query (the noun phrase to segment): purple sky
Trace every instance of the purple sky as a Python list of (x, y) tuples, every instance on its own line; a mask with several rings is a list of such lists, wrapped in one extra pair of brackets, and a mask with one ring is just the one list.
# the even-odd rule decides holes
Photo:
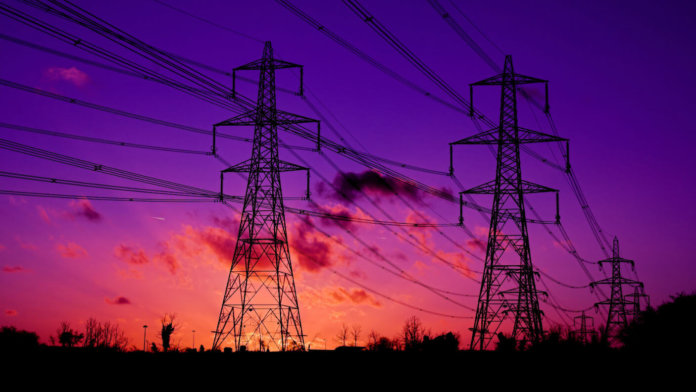
[[(454, 1), (514, 63), (516, 72), (550, 80), (550, 107), (561, 136), (571, 139), (571, 163), (600, 225), (610, 237), (620, 237), (622, 256), (632, 259), (654, 305), (661, 303), (674, 293), (694, 291), (693, 239), (695, 167), (691, 88), (696, 85), (693, 17), (696, 6), (688, 2), (583, 1), (479, 2)], [(219, 221), (235, 214), (220, 205), (93, 203), (2, 196), (0, 206), (6, 224), (0, 227), (2, 322), (40, 331), (45, 339), (64, 318), (77, 323), (94, 314), (120, 321), (135, 341), (141, 323), (154, 323), (166, 311), (179, 312), (187, 330), (212, 330), (226, 276), (225, 266), (162, 263), (155, 269), (156, 256), (178, 239), (206, 244), (202, 253), (188, 257), (218, 257), (211, 244), (237, 228)], [(278, 58), (303, 65), (307, 96), (358, 150), (445, 172), (449, 163), (447, 144), (476, 132), (468, 117), (423, 97), (372, 68), (271, 0), (248, 2), (170, 0), (173, 5), (260, 40), (249, 39), (196, 20), (152, 1), (76, 2), (89, 11), (156, 47), (227, 71), (260, 57), (264, 40), (271, 40)], [(1, 78), (91, 102), (205, 129), (233, 114), (167, 87), (118, 74), (0, 40)], [(211, 141), (207, 137), (113, 116), (0, 86), (1, 122), (132, 142), (208, 151)], [(364, 6), (449, 84), (468, 98), (468, 84), (493, 75), (493, 71), (447, 26), (426, 1), (365, 1)], [(323, 271), (299, 268), (298, 289), (307, 333), (329, 342), (343, 321), (394, 334), (412, 310), (374, 295), (362, 300), (355, 285)], [(210, 157), (125, 149), (30, 134), (1, 128), (3, 138), (127, 170), (215, 190), (222, 164)], [(300, 9), (381, 62), (442, 98), (442, 94), (340, 2), (292, 1)], [(476, 294), (478, 287), (379, 228), (359, 228), (356, 233), (425, 281), (450, 290)], [(603, 258), (563, 173), (523, 155), (523, 174), (528, 180), (561, 190), (561, 217), (580, 254), (589, 261)], [(471, 316), (471, 312), (434, 297), (343, 252), (333, 253), (331, 265), (383, 293), (443, 313)], [(541, 227), (530, 228), (534, 264), (565, 282), (582, 285), (588, 281), (573, 258), (558, 247)], [(143, 186), (2, 150), (0, 170), (89, 181)], [(460, 146), (455, 149), (456, 175), (469, 188), (494, 178), (494, 161), (484, 146)], [(1, 33), (84, 57), (85, 53), (2, 16)], [(17, 3), (10, 4), (86, 39), (139, 61), (143, 60), (86, 30)], [(458, 206), (426, 196), (418, 208), (437, 222), (457, 222)], [(110, 193), (2, 178), (2, 189), (91, 194)], [(567, 308), (588, 308), (595, 298), (586, 290), (569, 290), (548, 282), (553, 295)], [(462, 19), (447, 0), (441, 3), (501, 67), (504, 56)], [(249, 158), (250, 144), (225, 140), (219, 146), (221, 156), (234, 164)], [(550, 132), (543, 114), (520, 101), (520, 126)], [(475, 106), (497, 119), (499, 88), (479, 88)], [(278, 108), (309, 117), (316, 116), (300, 98), (279, 92)], [(435, 329), (455, 329), (467, 337), (471, 321), (443, 321), (434, 315), (418, 314)], [(455, 259), (458, 250), (433, 231), (420, 231), (416, 236)], [(302, 151), (298, 154), (331, 181), (338, 173), (316, 153)], [(378, 201), (397, 220), (409, 220), (410, 209), (391, 197)], [(283, 175), (285, 196), (300, 196), (305, 182), (301, 174)], [(465, 211), (465, 223), (485, 241), (488, 222), (475, 212)], [(450, 178), (403, 171), (426, 184), (457, 190)], [(534, 205), (546, 217), (553, 217), (552, 196), (531, 196)], [(298, 76), (290, 70), (277, 72), (279, 86), (295, 90)], [(333, 153), (325, 153), (346, 172), (361, 172), (366, 169)], [(124, 262), (139, 249), (147, 253), (152, 269)], [(321, 178), (311, 177), (317, 203), (338, 209), (337, 202), (316, 191)], [(230, 176), (225, 192), (242, 196), (245, 182)], [(290, 241), (303, 235), (299, 221), (289, 215)], [(280, 133), (283, 142), (311, 147), (308, 141)], [(326, 228), (351, 247), (359, 246), (341, 230)], [(460, 229), (450, 228), (445, 233), (464, 244), (468, 238)], [(255, 97), (256, 85), (239, 82), (238, 87), (246, 96)], [(226, 133), (251, 137), (251, 128), (225, 129)], [(364, 200), (358, 200), (362, 209), (387, 220)], [(550, 324), (560, 321), (558, 314), (544, 305)], [(552, 159), (552, 149), (537, 145), (533, 150)], [(299, 163), (291, 153), (282, 149), (281, 159)], [(303, 239), (312, 246), (321, 243), (310, 233)], [(327, 290), (337, 292), (335, 303), (327, 303)], [(482, 262), (469, 260), (470, 269), (482, 270)], [(490, 207), (491, 197), (481, 196), (478, 203)], [(209, 74), (224, 84), (232, 85), (224, 76)], [(290, 205), (307, 208), (306, 202), (288, 201)], [(603, 275), (593, 266), (589, 266), (596, 279)], [(475, 307), (475, 298), (464, 298), (463, 302)], [(323, 125), (326, 137), (339, 139)], [(50, 310), (37, 305), (47, 300)]]

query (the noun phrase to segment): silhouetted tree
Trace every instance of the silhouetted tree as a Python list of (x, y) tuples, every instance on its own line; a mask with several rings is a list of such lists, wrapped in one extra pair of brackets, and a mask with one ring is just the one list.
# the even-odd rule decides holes
[(107, 350), (125, 351), (128, 344), (128, 340), (125, 335), (125, 333), (117, 324), (108, 322), (100, 323), (94, 318), (89, 318), (85, 324), (85, 335), (83, 343), (84, 347), (96, 349)]
[(368, 344), (367, 346), (368, 350), (373, 350), (377, 343), (380, 337), (378, 333), (373, 329), (374, 330), (371, 330), (368, 336)]
[(24, 351), (36, 349), (38, 346), (39, 337), (36, 333), (23, 330), (18, 330), (12, 326), (3, 326), (0, 330), (0, 351)]
[(420, 349), (422, 344), (425, 333), (425, 331), (420, 320), (415, 316), (411, 316), (406, 322), (402, 330), (404, 351), (411, 351)]
[(175, 320), (175, 314), (165, 314), (161, 320), (162, 328), (160, 332), (160, 336), (162, 341), (162, 350), (166, 352), (170, 350), (171, 337), (176, 329)]
[(362, 329), (361, 328), (359, 325), (353, 325), (350, 332), (353, 339), (353, 346), (357, 346), (358, 340)]
[(84, 337), (84, 335), (80, 333), (79, 334), (77, 330), (73, 330), (68, 322), (61, 322), (61, 324), (57, 331), (57, 335), (58, 341), (63, 347), (72, 347), (78, 344)]
[(348, 340), (349, 329), (347, 325), (343, 324), (341, 328), (335, 338), (342, 346), (346, 346), (347, 338)]

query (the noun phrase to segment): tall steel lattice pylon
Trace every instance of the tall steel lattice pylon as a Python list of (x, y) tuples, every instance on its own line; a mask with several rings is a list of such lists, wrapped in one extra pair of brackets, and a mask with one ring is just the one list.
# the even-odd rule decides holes
[(611, 293), (609, 299), (595, 303), (595, 306), (603, 305), (608, 306), (607, 319), (603, 332), (603, 338), (608, 340), (611, 343), (617, 343), (619, 331), (627, 326), (632, 309), (633, 301), (627, 300), (623, 293), (623, 286), (636, 287), (644, 288), (642, 282), (626, 278), (621, 275), (621, 263), (629, 264), (633, 268), (635, 268), (634, 261), (620, 257), (618, 238), (614, 237), (613, 243), (612, 258), (598, 261), (601, 267), (604, 264), (611, 264), (612, 273), (611, 277), (591, 283), (592, 289), (598, 285), (606, 285), (610, 286)]
[[(221, 126), (255, 126), (251, 158), (221, 172), (221, 185), (220, 198), (223, 199), (223, 174), (227, 172), (249, 172), (237, 241), (215, 333), (213, 348), (218, 350), (232, 334), (234, 350), (251, 349), (281, 351), (293, 349), (304, 349), (304, 338), (289, 249), (280, 176), (280, 172), (305, 170), (309, 169), (278, 159), (278, 126), (290, 126), (301, 123), (319, 122), (312, 119), (277, 110), (276, 101), (275, 70), (299, 67), (302, 73), (302, 66), (273, 58), (271, 43), (266, 41), (262, 59), (234, 69), (233, 81), (238, 70), (260, 70), (257, 106), (249, 111), (214, 125), (214, 130)], [(302, 75), (300, 81), (300, 94), (302, 94)]]
[[(511, 56), (506, 56), (503, 73), (470, 85), (471, 94), (471, 115), (474, 116), (473, 99), (473, 86), (496, 85), (502, 87), (500, 116), (500, 122), (498, 127), (455, 142), (450, 145), (484, 144), (497, 147), (497, 160), (495, 180), (467, 190), (461, 194), (494, 194), (486, 253), (485, 262), (470, 348), (484, 350), (506, 321), (512, 318), (512, 338), (533, 343), (541, 338), (543, 330), (528, 235), (524, 193), (556, 192), (556, 222), (559, 218), (557, 190), (523, 180), (520, 162), (520, 145), (527, 143), (554, 142), (568, 142), (565, 139), (519, 127), (518, 122), (516, 97), (518, 86), (533, 83), (543, 83), (548, 87), (548, 81), (514, 73)], [(548, 93), (544, 110), (548, 112)]]

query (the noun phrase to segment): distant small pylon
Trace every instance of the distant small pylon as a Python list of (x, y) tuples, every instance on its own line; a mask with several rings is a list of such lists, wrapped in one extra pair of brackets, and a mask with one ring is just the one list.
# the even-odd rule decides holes
[[(581, 312), (583, 313), (579, 316), (574, 317), (574, 326), (579, 324), (578, 329), (574, 330), (573, 333), (579, 342), (586, 345), (592, 341), (591, 337), (595, 334), (594, 327), (594, 320), (591, 316), (586, 316), (585, 312)], [(579, 320), (579, 323), (576, 322)]]
[(595, 307), (602, 305), (608, 306), (607, 319), (604, 329), (603, 337), (610, 342), (616, 344), (619, 332), (628, 326), (629, 316), (631, 312), (630, 306), (634, 302), (629, 302), (623, 294), (623, 286), (636, 286), (642, 288), (644, 283), (638, 281), (626, 278), (621, 275), (621, 263), (630, 264), (632, 268), (635, 268), (634, 260), (625, 259), (620, 257), (619, 250), (619, 240), (614, 236), (612, 256), (610, 259), (600, 260), (599, 263), (600, 267), (607, 263), (611, 264), (612, 272), (611, 277), (591, 283), (589, 287), (593, 288), (599, 285), (609, 285), (612, 292), (609, 299), (595, 303)]

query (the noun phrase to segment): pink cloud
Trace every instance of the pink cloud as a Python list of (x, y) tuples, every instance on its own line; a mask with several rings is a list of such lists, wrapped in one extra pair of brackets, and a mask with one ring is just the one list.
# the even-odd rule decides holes
[(131, 301), (127, 298), (122, 296), (118, 296), (113, 299), (107, 298), (105, 298), (105, 302), (108, 304), (115, 305), (127, 305), (131, 304)]
[(4, 266), (2, 269), (3, 272), (8, 273), (15, 273), (28, 271), (26, 269), (20, 266)]
[(44, 71), (44, 76), (50, 80), (62, 81), (66, 81), (78, 87), (82, 87), (90, 82), (90, 78), (85, 72), (80, 70), (75, 67), (66, 68), (60, 67), (52, 67)]
[(6, 309), (4, 313), (8, 316), (15, 316), (19, 313), (15, 310), (11, 309)]
[[(294, 225), (290, 238), (290, 245), (295, 254), (295, 264), (310, 272), (319, 272), (325, 268), (330, 267), (336, 264), (338, 259), (344, 259), (339, 254), (336, 248), (338, 245), (333, 241), (314, 229), (311, 225), (311, 218), (302, 219)], [(337, 241), (341, 242), (340, 237), (335, 237)]]
[(466, 245), (470, 248), (476, 250), (486, 251), (486, 243), (479, 239), (470, 239), (466, 241)]
[(89, 256), (88, 255), (87, 251), (76, 243), (71, 242), (66, 245), (61, 244), (57, 244), (56, 248), (61, 256), (61, 257), (69, 259), (76, 259), (81, 258)]
[(359, 270), (353, 270), (349, 272), (349, 275), (354, 278), (363, 279), (367, 279), (368, 275), (364, 272)]
[(37, 205), (36, 208), (38, 212), (41, 219), (46, 223), (50, 225), (52, 223), (51, 220), (47, 211), (43, 206)]
[(138, 265), (146, 264), (150, 261), (144, 250), (135, 248), (121, 244), (114, 249), (114, 255), (119, 259), (127, 264)]

